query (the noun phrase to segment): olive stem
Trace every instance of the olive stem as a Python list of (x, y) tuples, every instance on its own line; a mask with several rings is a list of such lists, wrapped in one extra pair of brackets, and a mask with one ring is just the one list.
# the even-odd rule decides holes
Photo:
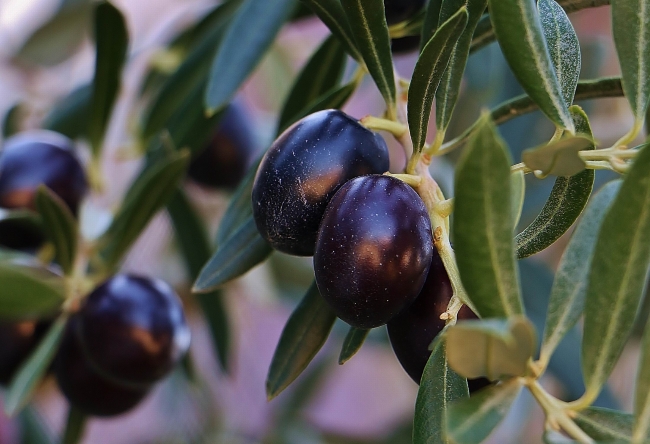
[(370, 115), (360, 118), (360, 123), (365, 127), (371, 130), (383, 130), (388, 132), (399, 138), (408, 131), (407, 126), (403, 124), (393, 120), (380, 118)]
[(622, 150), (626, 150), (628, 145), (635, 139), (641, 130), (643, 125), (643, 120), (636, 118), (633, 126), (628, 133), (621, 137), (611, 148)]
[(414, 188), (416, 188), (420, 185), (422, 181), (422, 177), (420, 176), (409, 174), (395, 174), (388, 172), (384, 174), (400, 180)]

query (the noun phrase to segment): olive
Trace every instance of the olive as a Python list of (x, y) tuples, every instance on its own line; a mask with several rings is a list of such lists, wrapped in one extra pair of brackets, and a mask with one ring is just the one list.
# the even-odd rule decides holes
[(425, 0), (384, 0), (385, 12), (387, 23), (390, 25), (402, 22), (412, 17), (423, 8), (425, 4)]
[(350, 180), (337, 192), (328, 205), (319, 231), (314, 258), (314, 266), (316, 282), (321, 293), (338, 317), (353, 326), (360, 328), (370, 328), (383, 325), (412, 303), (419, 293), (425, 281), (434, 249), (430, 220), (424, 204), (416, 192), (402, 181), (389, 176), (369, 175)]
[(0, 322), (0, 344), (2, 344), (2, 348), (0, 348), (0, 385), (7, 385), (20, 366), (29, 356), (34, 350), (48, 329), (50, 322), (34, 320), (14, 321), (8, 321), (4, 320)]
[(0, 207), (9, 208), (26, 208), (35, 209), (35, 195), (39, 186), (43, 184), (47, 186), (65, 202), (72, 212), (76, 214), (80, 202), (87, 191), (88, 187), (83, 168), (75, 154), (72, 141), (63, 135), (51, 131), (41, 130), (33, 130), (20, 133), (7, 139), (0, 153)]
[(403, 53), (407, 53), (415, 50), (419, 48), (421, 39), (419, 35), (412, 35), (393, 39), (391, 41), (391, 48), (392, 52), (398, 54)]
[(84, 354), (78, 336), (80, 316), (76, 313), (69, 321), (54, 363), (54, 370), (59, 388), (71, 404), (86, 414), (98, 416), (112, 416), (124, 413), (139, 403), (148, 394), (149, 386), (136, 387), (123, 385), (100, 374)]
[(131, 384), (145, 384), (154, 382), (166, 375), (188, 350), (190, 339), (190, 331), (185, 319), (180, 299), (169, 285), (160, 280), (122, 274), (113, 277), (96, 288), (87, 298), (78, 313), (79, 317), (78, 339), (86, 357), (96, 369), (120, 382)]
[[(441, 332), (445, 325), (445, 321), (440, 319), (440, 315), (445, 312), (453, 294), (452, 285), (438, 252), (434, 249), (431, 265), (425, 282), (420, 293), (412, 304), (398, 315), (387, 323), (387, 330), (391, 345), (398, 360), (406, 372), (415, 382), (419, 384), (426, 364), (431, 354), (429, 347), (436, 336)], [(490, 384), (490, 380), (483, 378), (468, 380), (471, 393)], [(467, 306), (463, 306), (457, 315), (459, 320), (478, 318)]]
[(253, 159), (256, 150), (251, 126), (248, 122), (248, 117), (240, 105), (232, 104), (227, 107), (210, 140), (204, 148), (191, 162), (188, 171), (188, 176), (195, 182), (208, 188), (221, 189), (233, 189), (237, 186), (244, 176)]
[(311, 114), (292, 125), (274, 142), (265, 155), (257, 171), (252, 190), (253, 216), (261, 236), (269, 242), (273, 248), (289, 254), (305, 256), (313, 255), (318, 229), (328, 202), (341, 185), (355, 177), (368, 174), (386, 172), (389, 167), (388, 147), (379, 135), (368, 130), (351, 117), (338, 110), (326, 110)]

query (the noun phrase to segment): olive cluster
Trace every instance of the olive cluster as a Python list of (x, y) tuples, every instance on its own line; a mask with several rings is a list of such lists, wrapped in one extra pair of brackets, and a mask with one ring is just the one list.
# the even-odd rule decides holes
[[(293, 255), (314, 256), (315, 278), (319, 291), (337, 316), (354, 327), (368, 329), (387, 324), (390, 338), (397, 357), (411, 377), (418, 383), (430, 352), (427, 347), (444, 326), (440, 316), (446, 309), (452, 294), (449, 278), (434, 245), (429, 215), (421, 198), (411, 187), (400, 180), (385, 174), (389, 166), (389, 153), (384, 140), (340, 110), (326, 110), (309, 115), (286, 130), (272, 145), (262, 160), (254, 181), (252, 193), (253, 215), (260, 233), (275, 249)], [(460, 312), (461, 318), (474, 316), (468, 308)]]
[[(123, 274), (117, 274), (99, 285), (82, 301), (78, 310), (71, 314), (52, 368), (60, 388), (70, 403), (86, 414), (105, 416), (120, 414), (135, 406), (150, 390), (154, 383), (166, 375), (188, 350), (190, 334), (179, 297), (167, 284), (159, 280)], [(36, 210), (35, 199), (39, 186), (44, 185), (51, 189), (75, 215), (89, 189), (83, 167), (75, 154), (72, 141), (57, 133), (39, 130), (21, 133), (6, 140), (0, 155), (0, 208)], [(0, 384), (5, 385), (11, 381), (20, 366), (37, 346), (52, 322), (51, 316), (46, 319), (0, 320), (0, 341), (3, 345), (0, 355)], [(0, 224), (0, 244), (5, 247), (31, 252), (42, 245), (45, 239), (43, 233), (32, 227), (28, 231), (20, 221)]]

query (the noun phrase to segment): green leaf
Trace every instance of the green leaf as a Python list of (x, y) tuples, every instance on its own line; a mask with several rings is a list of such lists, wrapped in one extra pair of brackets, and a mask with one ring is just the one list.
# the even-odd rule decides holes
[[(573, 176), (567, 177), (557, 177), (550, 195), (541, 212), (532, 223), (515, 237), (517, 258), (524, 258), (543, 250), (555, 242), (568, 230), (583, 211), (592, 192), (595, 174), (593, 170), (585, 170)], [(577, 132), (591, 138), (592, 134), (588, 119), (580, 107), (574, 105), (570, 109)], [(592, 143), (587, 149), (596, 149)]]
[(473, 35), (478, 22), (486, 8), (487, 0), (444, 0), (441, 5), (440, 20), (444, 21), (462, 6), (466, 5), (468, 14), (467, 24), (454, 47), (447, 67), (441, 79), (436, 95), (436, 125), (439, 132), (444, 135), (451, 119), (457, 101)]
[(452, 404), (447, 417), (447, 425), (448, 435), (452, 442), (459, 444), (475, 444), (483, 441), (502, 420), (522, 388), (517, 377), (498, 385), (489, 387), (476, 393), (475, 395)]
[(536, 348), (536, 337), (534, 327), (529, 320), (522, 316), (518, 316), (510, 319), (495, 319), (462, 321), (449, 328), (447, 334), (447, 358), (452, 369), (462, 376), (472, 379), (484, 376), (491, 380), (495, 380), (513, 376), (525, 376), (528, 372), (528, 362), (532, 358)]
[(571, 106), (580, 74), (581, 62), (581, 56), (578, 38), (566, 12), (555, 0), (538, 0), (537, 5), (548, 50), (561, 88), (565, 103)]
[(368, 70), (386, 103), (389, 118), (396, 117), (396, 89), (389, 34), (386, 20), (383, 0), (342, 0), (341, 2), (357, 47), (362, 56)]
[(480, 317), (509, 317), (523, 312), (514, 254), (513, 235), (513, 224), (510, 183), (510, 157), (502, 140), (497, 134), (493, 124), (486, 115), (481, 120), (477, 129), (470, 139), (457, 166), (453, 225), (454, 241), (461, 280)]
[(122, 68), (126, 59), (129, 37), (124, 18), (118, 9), (108, 2), (102, 2), (95, 7), (95, 28), (96, 54), (95, 73), (93, 85), (92, 101), (90, 107), (90, 118), (88, 132), (94, 157), (100, 152), (104, 136), (121, 83)]
[(437, 443), (446, 444), (450, 442), (447, 437), (446, 429), (447, 415), (451, 403), (456, 400), (468, 398), (469, 394), (466, 379), (460, 376), (449, 367), (446, 356), (444, 334), (439, 334), (433, 344), (432, 351), (423, 372), (416, 401), (413, 428), (413, 444), (420, 444)]
[(305, 108), (310, 105), (323, 94), (328, 92), (339, 85), (345, 66), (346, 54), (339, 40), (330, 35), (314, 53), (301, 71), (294, 83), (281, 111), (278, 126), (280, 133), (293, 123), (292, 118)]
[(572, 136), (570, 135), (559, 140), (530, 149), (523, 150), (522, 159), (526, 166), (533, 170), (541, 171), (543, 175), (570, 176), (577, 174), (585, 169), (585, 164), (579, 155), (579, 151), (593, 148), (594, 143), (592, 138), (581, 135)]
[(352, 80), (351, 82), (326, 92), (289, 120), (296, 121), (315, 112), (327, 109), (340, 109), (347, 102), (358, 86), (358, 82)]
[(525, 91), (556, 126), (565, 129), (574, 134), (574, 126), (557, 77), (545, 40), (542, 26), (534, 0), (489, 0), (490, 16), (495, 33), (505, 57), (510, 67)]
[(52, 435), (51, 431), (39, 413), (33, 407), (27, 406), (20, 414), (17, 419), (20, 424), (21, 434), (21, 444), (54, 444), (56, 441)]
[(635, 388), (634, 403), (634, 414), (635, 418), (634, 433), (634, 438), (633, 442), (642, 442), (644, 437), (648, 437), (650, 426), (650, 328), (646, 327), (644, 333), (640, 354), (641, 354), (639, 364)]
[(72, 139), (87, 136), (90, 119), (90, 111), (92, 100), (92, 84), (86, 84), (74, 90), (60, 101), (55, 106), (46, 117), (42, 124), (43, 128), (61, 133)]
[(227, 208), (219, 224), (216, 235), (216, 242), (218, 246), (226, 242), (252, 215), (252, 189), (258, 166), (263, 156), (263, 154), (255, 161), (232, 195)]
[(589, 436), (598, 441), (612, 443), (630, 442), (632, 435), (632, 429), (634, 422), (634, 417), (630, 414), (608, 409), (596, 407), (591, 407), (584, 410), (580, 411), (574, 419), (575, 423), (586, 432)]
[(213, 114), (224, 107), (231, 99), (240, 86), (248, 77), (272, 43), (276, 35), (295, 7), (296, 0), (246, 0), (236, 13), (224, 36), (220, 46), (212, 62), (205, 97), (206, 108), (209, 114)]
[(266, 393), (269, 400), (275, 397), (300, 375), (323, 345), (327, 338), (335, 321), (336, 317), (325, 300), (321, 297), (315, 282), (314, 282), (289, 318), (283, 330), (272, 360), (266, 382)]
[(420, 50), (421, 51), (438, 29), (439, 22), (443, 1), (429, 1), (426, 7), (425, 16), (422, 25), (421, 33)]
[(648, 107), (650, 89), (650, 0), (612, 0), (611, 5), (613, 36), (621, 68), (623, 89), (638, 122), (642, 120)]
[(370, 332), (370, 329), (366, 329), (351, 327), (350, 328), (345, 338), (339, 357), (338, 364), (342, 365), (350, 359), (359, 351), (365, 340)]
[(511, 197), (512, 209), (513, 227), (517, 228), (522, 212), (525, 195), (525, 176), (522, 170), (511, 173)]
[(31, 319), (46, 315), (50, 315), (58, 309), (64, 302), (64, 283), (62, 277), (42, 265), (34, 258), (24, 253), (12, 253), (0, 258), (0, 317), (12, 319)]
[(130, 186), (122, 205), (105, 234), (100, 238), (101, 254), (105, 266), (109, 269), (114, 268), (152, 218), (171, 198), (186, 172), (189, 156), (187, 151), (181, 151), (172, 154), (150, 166), (146, 167)]
[(407, 111), (409, 127), (415, 152), (421, 151), (426, 141), (427, 129), (433, 101), (438, 86), (452, 55), (456, 43), (467, 25), (468, 17), (467, 8), (462, 7), (438, 28), (436, 32), (425, 46), (416, 64), (409, 89)]
[(650, 257), (650, 148), (646, 146), (639, 151), (622, 185), (617, 197), (606, 214), (600, 230), (589, 275), (586, 294), (584, 332), (582, 347), (583, 371), (589, 396), (596, 395), (609, 375), (619, 356), (633, 326), (633, 321), (645, 286)]
[(19, 132), (22, 129), (20, 128), (21, 122), (20, 122), (23, 112), (23, 105), (19, 103), (15, 103), (10, 109), (6, 111), (2, 123), (2, 135), (5, 139)]
[(302, 0), (302, 3), (307, 5), (321, 20), (329, 29), (343, 44), (348, 54), (358, 61), (362, 62), (362, 57), (358, 50), (351, 30), (340, 0)]
[(79, 232), (76, 220), (68, 207), (65, 203), (59, 196), (43, 185), (39, 187), (35, 199), (36, 206), (42, 218), (44, 231), (55, 247), (56, 257), (57, 261), (66, 275), (71, 274), (73, 267), (76, 254)]
[(266, 259), (272, 252), (271, 246), (261, 237), (253, 219), (251, 215), (241, 227), (220, 246), (201, 271), (194, 285), (193, 292), (207, 292), (213, 290), (230, 281), (242, 275)]
[(11, 381), (4, 400), (5, 412), (11, 417), (24, 407), (29, 401), (30, 397), (45, 374), (57, 351), (59, 343), (63, 335), (68, 318), (66, 314), (62, 314), (54, 323), (36, 349), (30, 356), (21, 366)]
[(69, 408), (68, 415), (62, 440), (62, 444), (76, 444), (80, 442), (83, 436), (88, 417), (87, 415), (74, 406), (70, 405)]
[(596, 237), (608, 208), (618, 193), (622, 181), (614, 181), (605, 185), (592, 199), (574, 232), (571, 239), (564, 252), (556, 273), (549, 302), (541, 354), (541, 360), (549, 359), (555, 349), (565, 335), (576, 323), (582, 314), (584, 307), (587, 279), (596, 241)]
[[(185, 262), (188, 273), (192, 280), (196, 279), (203, 266), (209, 259), (211, 255), (211, 248), (207, 233), (203, 224), (196, 211), (192, 206), (184, 192), (178, 189), (167, 205), (167, 210), (170, 216), (178, 243)], [(222, 295), (218, 290), (212, 292), (196, 295), (210, 330), (218, 362), (223, 370), (228, 371), (228, 359), (230, 348), (230, 336), (228, 316)]]

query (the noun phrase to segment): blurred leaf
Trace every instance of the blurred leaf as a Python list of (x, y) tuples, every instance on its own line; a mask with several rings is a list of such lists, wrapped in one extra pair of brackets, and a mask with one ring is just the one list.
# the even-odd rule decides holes
[(621, 68), (623, 89), (638, 122), (644, 118), (648, 105), (650, 93), (650, 43), (650, 0), (613, 0), (611, 6), (613, 36)]
[(635, 388), (634, 403), (634, 415), (635, 419), (634, 432), (634, 438), (633, 442), (642, 442), (644, 438), (648, 436), (650, 425), (650, 328), (646, 327), (640, 351), (640, 357)]
[(71, 211), (62, 199), (56, 194), (48, 188), (41, 184), (38, 190), (35, 199), (36, 206), (42, 218), (44, 231), (50, 240), (54, 245), (56, 254), (57, 261), (66, 275), (70, 275), (72, 272), (77, 251), (77, 245), (79, 233), (77, 223)]
[(445, 353), (446, 343), (444, 334), (439, 334), (434, 341), (431, 354), (424, 369), (416, 402), (413, 426), (413, 444), (420, 444), (437, 443), (446, 444), (451, 442), (447, 437), (446, 429), (447, 415), (452, 401), (469, 397), (468, 387), (466, 379), (460, 376), (449, 367)]
[(511, 195), (510, 184), (510, 157), (489, 116), (484, 116), (469, 141), (457, 166), (453, 226), (454, 242), (459, 270), (463, 285), (481, 317), (508, 317), (523, 312), (514, 254)]
[(26, 407), (21, 413), (18, 418), (21, 425), (21, 444), (53, 444), (56, 442), (49, 428), (43, 419), (33, 407)]
[(80, 442), (83, 436), (85, 430), (85, 426), (87, 422), (87, 416), (77, 408), (71, 405), (69, 407), (68, 415), (62, 439), (62, 444), (76, 444)]
[(572, 104), (581, 69), (581, 57), (579, 41), (574, 29), (564, 9), (554, 0), (538, 0), (537, 5), (541, 23), (548, 50), (560, 85), (564, 100), (567, 105)]
[(591, 407), (584, 410), (580, 411), (574, 419), (575, 423), (587, 433), (592, 438), (600, 442), (618, 443), (621, 442), (630, 442), (632, 435), (632, 429), (634, 422), (634, 417), (630, 414), (614, 410), (595, 407)]
[(16, 103), (7, 111), (4, 117), (2, 124), (2, 134), (3, 138), (7, 138), (16, 133), (20, 131), (20, 119), (22, 110), (22, 106), (20, 103)]
[(542, 27), (535, 2), (528, 0), (489, 0), (490, 17), (498, 41), (508, 64), (526, 92), (554, 124), (573, 133), (574, 125), (568, 110), (568, 105), (564, 100), (562, 90), (547, 48)]
[(252, 215), (252, 189), (257, 170), (262, 157), (262, 155), (255, 161), (232, 195), (227, 208), (220, 222), (217, 230), (216, 239), (217, 246), (226, 242)]
[(522, 388), (518, 378), (513, 378), (498, 385), (489, 387), (478, 392), (469, 398), (463, 399), (452, 404), (447, 415), (447, 431), (452, 442), (459, 444), (475, 444), (483, 441), (502, 420)]
[(340, 0), (357, 47), (362, 56), (368, 71), (377, 86), (387, 105), (389, 118), (395, 117), (396, 109), (396, 90), (390, 40), (386, 20), (383, 0)]
[[(178, 243), (186, 265), (189, 276), (192, 281), (198, 276), (203, 266), (209, 259), (211, 255), (211, 246), (204, 226), (196, 211), (188, 200), (184, 192), (178, 189), (166, 206), (170, 216)], [(230, 340), (229, 321), (223, 299), (223, 295), (217, 291), (196, 295), (210, 330), (217, 358), (222, 369), (228, 371), (228, 359), (230, 348)]]
[(276, 35), (295, 7), (296, 0), (246, 0), (234, 16), (225, 34), (217, 52), (212, 62), (205, 97), (206, 109), (210, 115), (221, 109), (229, 102), (236, 91), (248, 77), (272, 43)]
[[(532, 223), (516, 236), (517, 257), (521, 259), (543, 250), (555, 242), (568, 230), (583, 211), (592, 192), (595, 174), (594, 170), (586, 170), (570, 177), (558, 177), (548, 199), (540, 213)], [(577, 132), (591, 138), (592, 134), (588, 119), (580, 107), (574, 105), (570, 109)], [(592, 143), (587, 149), (596, 149)]]
[(443, 1), (429, 1), (426, 6), (426, 10), (424, 19), (422, 25), (421, 33), (420, 50), (421, 51), (438, 29), (442, 5)]
[(344, 341), (339, 357), (338, 364), (342, 365), (350, 359), (359, 351), (365, 340), (370, 332), (370, 329), (361, 329), (363, 328), (350, 327)]
[(266, 393), (269, 400), (275, 397), (297, 378), (307, 366), (325, 342), (336, 319), (335, 315), (320, 294), (315, 282), (314, 282), (289, 318), (283, 330), (272, 360), (266, 382)]
[(289, 120), (296, 121), (315, 112), (327, 109), (340, 109), (345, 104), (356, 89), (358, 85), (358, 83), (352, 80), (351, 82), (326, 92)]
[(115, 267), (156, 213), (171, 199), (186, 171), (189, 158), (187, 150), (174, 153), (144, 169), (131, 185), (119, 210), (105, 234), (100, 238), (101, 254), (105, 265), (109, 270)]
[(346, 55), (339, 40), (330, 35), (313, 54), (296, 79), (281, 111), (278, 126), (280, 133), (293, 123), (292, 118), (305, 108), (310, 105), (322, 95), (337, 87), (341, 79), (345, 67)]
[(12, 416), (22, 409), (29, 401), (32, 394), (43, 377), (55, 356), (60, 341), (63, 335), (68, 318), (66, 314), (61, 314), (53, 324), (34, 352), (30, 356), (21, 366), (15, 374), (11, 381), (4, 400), (5, 411), (7, 415)]
[(329, 29), (333, 35), (337, 36), (344, 46), (349, 55), (359, 62), (363, 59), (356, 46), (355, 40), (347, 20), (345, 11), (342, 8), (340, 0), (302, 0), (302, 3), (306, 4), (321, 20)]
[(646, 276), (650, 262), (650, 148), (646, 147), (639, 151), (621, 186), (619, 193), (605, 216), (599, 233), (589, 274), (586, 296), (582, 361), (588, 396), (597, 394), (613, 368), (633, 327), (633, 322), (646, 281)]
[(494, 319), (461, 321), (447, 330), (447, 358), (452, 369), (462, 376), (471, 379), (486, 376), (490, 381), (512, 376), (525, 376), (528, 372), (528, 362), (533, 356), (537, 345), (534, 327), (526, 317), (519, 316), (509, 319)]
[(511, 197), (512, 209), (513, 227), (517, 227), (522, 213), (525, 195), (525, 176), (523, 171), (517, 171), (511, 174)]
[(442, 77), (436, 93), (436, 124), (438, 131), (444, 134), (448, 126), (457, 101), (473, 35), (478, 22), (486, 8), (487, 0), (443, 0), (441, 5), (440, 20), (444, 21), (462, 6), (466, 5), (468, 14), (467, 24), (454, 47), (449, 59), (449, 64)]
[(92, 84), (87, 84), (77, 88), (57, 103), (44, 120), (42, 124), (43, 128), (61, 133), (72, 139), (87, 136), (90, 122), (90, 112), (93, 94), (93, 88)]
[(586, 287), (588, 274), (598, 233), (605, 215), (612, 202), (616, 196), (620, 187), (621, 181), (615, 181), (607, 184), (593, 197), (564, 252), (556, 273), (549, 302), (541, 354), (542, 359), (550, 357), (561, 340), (570, 329), (576, 324), (584, 309)]
[(50, 315), (60, 307), (64, 301), (64, 283), (62, 277), (42, 265), (34, 258), (28, 255), (16, 252), (0, 257), (0, 318), (19, 319), (35, 318), (44, 315)]
[(54, 16), (33, 33), (20, 49), (16, 56), (20, 60), (33, 64), (48, 66), (53, 66), (62, 62), (74, 54), (79, 48), (86, 34), (90, 19), (90, 0), (61, 0), (59, 9)]
[(467, 8), (463, 7), (437, 28), (436, 32), (422, 50), (421, 54), (417, 61), (409, 88), (407, 107), (407, 113), (411, 135), (415, 152), (420, 152), (425, 144), (432, 103), (441, 79), (448, 65), (457, 41), (467, 24), (468, 18)]
[(222, 245), (218, 246), (217, 251), (204, 266), (195, 282), (193, 292), (207, 292), (213, 290), (230, 281), (244, 274), (267, 258), (272, 252), (271, 246), (261, 237), (253, 219), (252, 215)]
[(124, 18), (118, 9), (108, 2), (102, 2), (95, 7), (95, 29), (96, 51), (95, 73), (93, 84), (92, 101), (91, 101), (88, 133), (94, 157), (99, 156), (105, 132), (120, 88), (122, 71), (127, 53), (129, 35)]
[(546, 429), (543, 436), (543, 442), (546, 444), (572, 444), (577, 442), (567, 437), (563, 434), (561, 432), (550, 429)]
[(585, 169), (585, 164), (578, 154), (580, 150), (593, 149), (594, 142), (592, 138), (582, 135), (564, 137), (559, 140), (530, 149), (523, 150), (522, 159), (526, 166), (533, 170), (539, 170), (545, 175), (568, 176), (576, 175)]

